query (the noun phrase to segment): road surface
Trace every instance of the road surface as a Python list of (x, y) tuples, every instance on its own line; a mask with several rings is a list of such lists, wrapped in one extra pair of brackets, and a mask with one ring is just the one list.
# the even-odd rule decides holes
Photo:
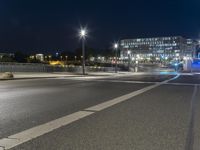
[(25, 150), (33, 150), (31, 149), (43, 150), (134, 150), (200, 150), (200, 75), (189, 75), (137, 75), (103, 78), (65, 77), (60, 78), (5, 81), (0, 81), (0, 149)]

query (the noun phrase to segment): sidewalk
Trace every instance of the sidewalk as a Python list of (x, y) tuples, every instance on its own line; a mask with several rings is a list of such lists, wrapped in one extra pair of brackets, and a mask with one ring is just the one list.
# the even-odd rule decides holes
[[(67, 73), (69, 72), (63, 73), (43, 73), (27, 72), (15, 72), (13, 73), (14, 77), (14, 78), (10, 80), (20, 79), (28, 79), (43, 78), (50, 78), (65, 77), (69, 77), (78, 76), (82, 76), (77, 74), (71, 73)], [(2, 74), (4, 73), (0, 73), (0, 80), (8, 80), (10, 79), (3, 79)]]
[(85, 75), (84, 76), (80, 73), (62, 72), (44, 73), (26, 72), (15, 72), (13, 73), (14, 77), (13, 79), (3, 79), (2, 74), (4, 73), (0, 73), (0, 80), (10, 80), (25, 79), (29, 79), (46, 78), (53, 78), (70, 77), (87, 78), (100, 78), (117, 77), (125, 76), (140, 75), (174, 75), (178, 73), (172, 72), (120, 72), (116, 73), (114, 72), (89, 72)]
[(92, 72), (86, 73), (88, 74), (84, 76), (80, 73), (63, 72), (44, 73), (27, 72), (13, 72), (14, 78), (12, 79), (5, 79), (2, 77), (3, 73), (0, 73), (0, 80), (8, 80), (25, 79), (29, 79), (46, 78), (51, 78), (68, 77), (90, 77), (95, 76), (102, 77), (115, 76), (120, 74), (118, 72), (118, 74), (111, 72)]

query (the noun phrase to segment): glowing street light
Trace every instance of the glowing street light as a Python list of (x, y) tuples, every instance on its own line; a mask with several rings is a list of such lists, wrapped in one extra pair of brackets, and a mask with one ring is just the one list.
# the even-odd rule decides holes
[(115, 73), (117, 73), (117, 53), (118, 47), (118, 43), (116, 43), (114, 44), (115, 54)]
[(114, 45), (115, 50), (116, 49), (118, 48), (118, 44), (116, 42)]
[(80, 34), (81, 37), (85, 37), (86, 35), (86, 30), (85, 29), (81, 29)]
[(82, 57), (83, 55), (82, 60), (82, 67), (83, 75), (85, 75), (85, 39), (87, 35), (87, 33), (86, 29), (81, 29), (79, 33), (80, 38), (82, 39)]
[(51, 60), (52, 56), (50, 55), (48, 56), (49, 60)]
[(73, 57), (75, 58), (75, 62), (76, 64), (77, 57), (78, 56)]

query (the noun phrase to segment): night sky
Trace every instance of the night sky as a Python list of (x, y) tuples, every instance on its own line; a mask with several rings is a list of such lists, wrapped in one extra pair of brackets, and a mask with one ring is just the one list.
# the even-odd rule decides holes
[(17, 50), (21, 50), (25, 52), (42, 52), (46, 53), (58, 50), (63, 51), (72, 51), (80, 46), (80, 42), (77, 33), (80, 26), (87, 25), (89, 32), (89, 36), (87, 40), (87, 46), (100, 49), (103, 48), (108, 48), (112, 43), (114, 41), (125, 38), (150, 37), (160, 36), (179, 35), (191, 38), (198, 38), (200, 34), (200, 0), (119, 0), (121, 1), (113, 0), (47, 0), (0, 0), (0, 52), (12, 52)]

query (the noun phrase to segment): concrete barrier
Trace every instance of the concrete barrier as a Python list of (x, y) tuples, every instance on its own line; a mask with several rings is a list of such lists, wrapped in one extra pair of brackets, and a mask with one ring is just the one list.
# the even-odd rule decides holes
[(10, 72), (4, 72), (6, 73), (2, 73), (1, 78), (2, 79), (13, 79), (14, 77), (14, 75)]

